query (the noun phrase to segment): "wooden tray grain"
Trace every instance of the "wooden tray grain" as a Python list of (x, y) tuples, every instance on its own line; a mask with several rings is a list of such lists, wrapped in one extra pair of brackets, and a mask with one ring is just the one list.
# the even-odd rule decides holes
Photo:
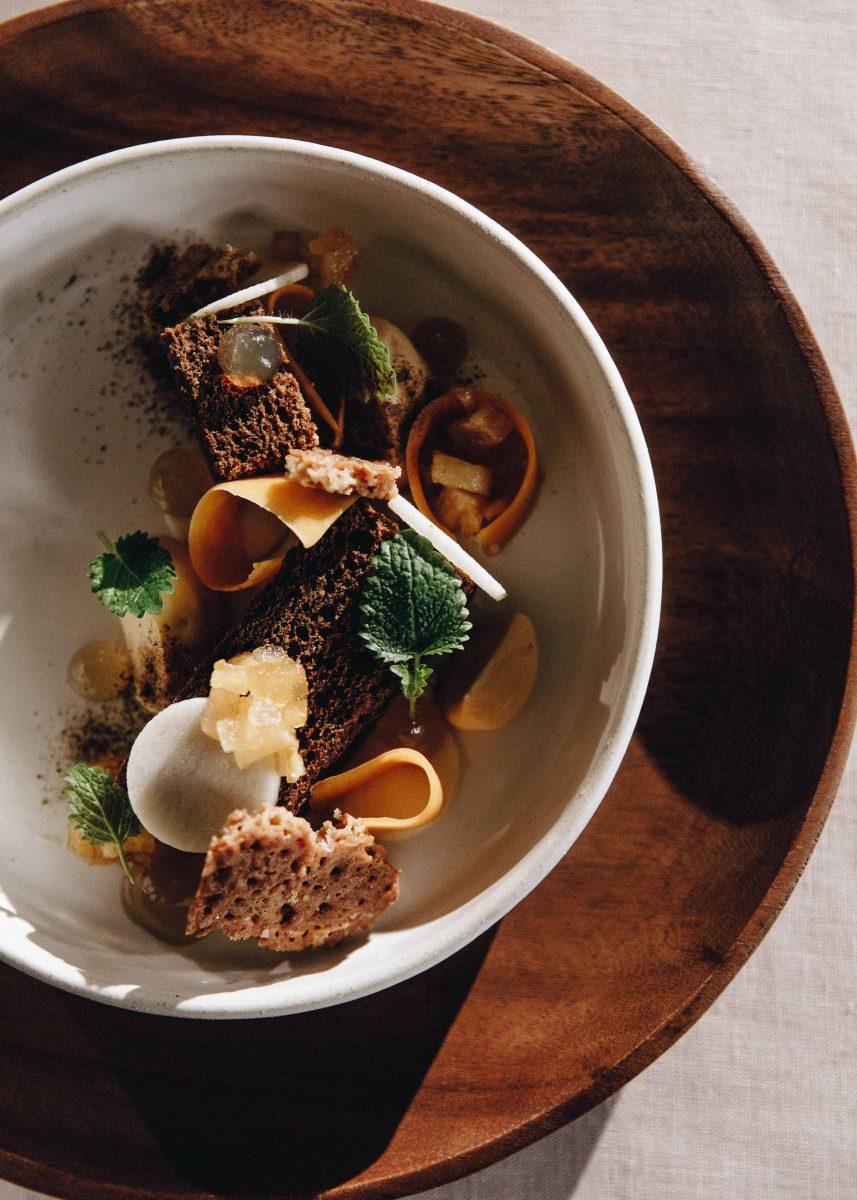
[(60, 166), (118, 146), (188, 133), (243, 132), (303, 137), (374, 155), (451, 187), (517, 233), (566, 280), (603, 336), (629, 387), (651, 449), (664, 518), (665, 592), (660, 645), (645, 711), (620, 773), (596, 817), (560, 867), (495, 929), (451, 960), (402, 986), (338, 1009), (266, 1022), (202, 1023), (134, 1015), (62, 994), (8, 969), (0, 970), (0, 1173), (21, 1184), (65, 1196), (400, 1196), (484, 1165), (596, 1105), (664, 1051), (713, 1000), (757, 945), (800, 875), (832, 801), (853, 725), (854, 463), (845, 422), (824, 364), (796, 305), (752, 232), (661, 132), (594, 80), (542, 49), (489, 23), (413, 0), (294, 0), (281, 6), (261, 0), (83, 0), (0, 26), (0, 191), (4, 194)]

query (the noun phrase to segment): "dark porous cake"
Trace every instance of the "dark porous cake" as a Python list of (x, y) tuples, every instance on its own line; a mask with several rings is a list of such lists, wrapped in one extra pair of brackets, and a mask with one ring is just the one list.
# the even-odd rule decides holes
[(155, 247), (137, 279), (145, 298), (144, 315), (150, 327), (159, 330), (177, 324), (199, 309), (238, 290), (257, 268), (260, 260), (256, 253), (243, 254), (232, 246), (214, 247), (204, 243), (194, 243), (180, 253), (175, 246)]
[(397, 372), (397, 389), (395, 395), (365, 400), (352, 396), (347, 399), (345, 448), (349, 454), (370, 459), (380, 458), (398, 466), (404, 465), (406, 444), (411, 425), (417, 413), (424, 405), (423, 395), (406, 376), (407, 369), (400, 366)]
[(387, 666), (377, 661), (359, 636), (362, 583), (382, 543), (397, 534), (396, 525), (367, 501), (359, 498), (310, 550), (299, 546), (288, 554), (278, 575), (264, 587), (248, 610), (196, 670), (177, 699), (208, 696), (214, 662), (269, 644), (279, 647), (304, 666), (308, 684), (308, 720), (298, 733), (306, 773), (295, 785), (283, 781), (279, 801), (296, 813), (306, 805), (311, 785), (340, 759), (381, 714), (399, 687), (399, 681)]
[[(163, 337), (171, 367), (189, 407), (203, 452), (215, 477), (222, 480), (230, 480), (282, 470), (286, 454), (293, 448), (306, 449), (318, 446), (318, 434), (310, 411), (305, 403), (296, 379), (287, 370), (279, 371), (269, 382), (256, 386), (238, 387), (223, 374), (217, 356), (223, 329), (215, 315), (185, 321), (164, 331)], [(233, 311), (242, 315), (266, 316), (261, 304), (247, 304)]]

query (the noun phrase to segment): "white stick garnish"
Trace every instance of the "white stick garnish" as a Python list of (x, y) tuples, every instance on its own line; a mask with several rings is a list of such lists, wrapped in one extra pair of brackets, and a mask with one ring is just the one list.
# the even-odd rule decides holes
[(308, 276), (310, 267), (305, 263), (294, 263), (279, 275), (245, 288), (213, 302), (192, 313), (188, 319), (216, 313), (259, 298), (290, 284), (298, 282)]
[(421, 535), (427, 538), (438, 552), (445, 556), (450, 563), (470, 577), (474, 583), (496, 601), (502, 601), (507, 595), (506, 589), (452, 538), (444, 532), (399, 493), (388, 501), (390, 509), (403, 521)]

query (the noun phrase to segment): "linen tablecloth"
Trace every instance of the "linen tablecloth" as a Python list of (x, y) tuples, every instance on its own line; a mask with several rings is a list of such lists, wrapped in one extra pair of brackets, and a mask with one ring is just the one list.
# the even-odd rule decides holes
[[(857, 818), (854, 807), (857, 761), (852, 753), (836, 804), (805, 875), (767, 938), (720, 999), (669, 1052), (601, 1108), (520, 1153), (476, 1175), (425, 1194), (433, 1200), (792, 1200), (853, 1200), (857, 1193), (857, 1036), (855, 984), (857, 957)], [(572, 60), (625, 97), (674, 137), (716, 182), (760, 235), (808, 316), (854, 427), (857, 414), (857, 5), (851, 0), (572, 0), (462, 0), (459, 7), (507, 25)], [(0, 0), (0, 19), (39, 7), (30, 0)], [(33, 1194), (0, 1181), (0, 1200), (24, 1200)]]

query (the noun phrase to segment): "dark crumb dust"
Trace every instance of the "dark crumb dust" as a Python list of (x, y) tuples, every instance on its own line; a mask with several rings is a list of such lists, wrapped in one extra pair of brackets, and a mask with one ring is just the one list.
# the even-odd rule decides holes
[(113, 328), (110, 335), (96, 347), (96, 352), (106, 356), (116, 369), (113, 379), (102, 391), (102, 397), (118, 401), (120, 408), (128, 412), (141, 430), (157, 436), (175, 436), (181, 441), (188, 440), (193, 432), (189, 415), (172, 377), (160, 340), (153, 334), (144, 317), (139, 290), (135, 282), (128, 281), (123, 286), (112, 312)]
[(132, 698), (125, 697), (71, 714), (63, 714), (64, 723), (62, 728), (56, 766), (57, 774), (64, 776), (72, 766), (79, 762), (101, 766), (117, 774), (137, 735), (150, 718), (150, 714)]

